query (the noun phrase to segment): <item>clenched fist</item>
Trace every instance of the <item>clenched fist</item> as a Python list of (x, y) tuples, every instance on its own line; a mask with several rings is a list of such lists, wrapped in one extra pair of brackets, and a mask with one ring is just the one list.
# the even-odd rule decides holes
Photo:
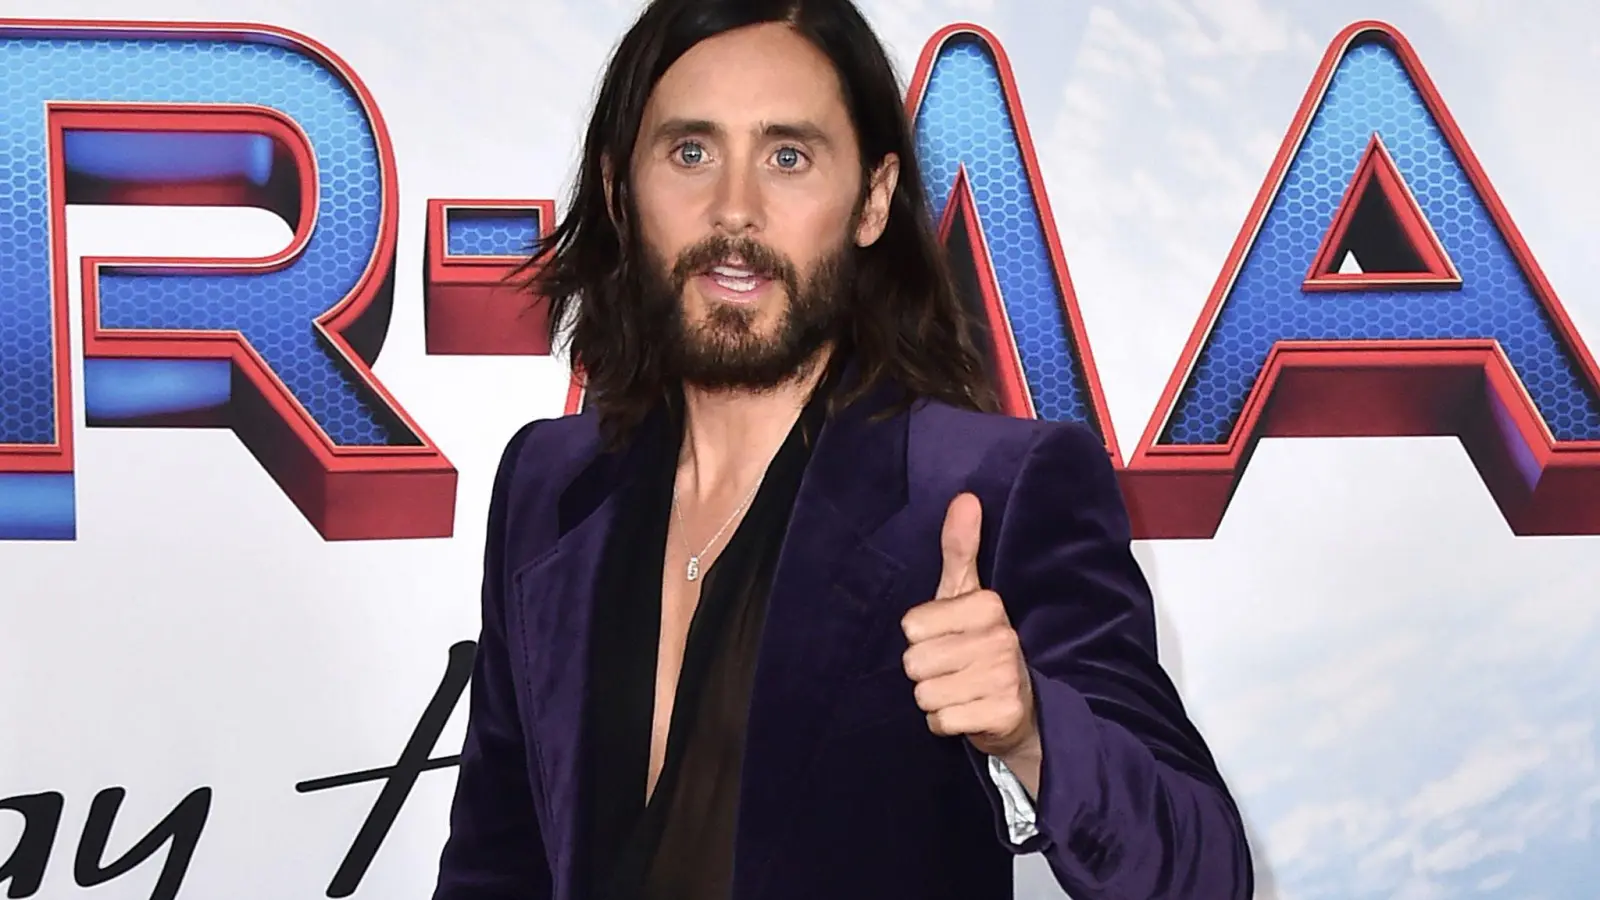
[(979, 500), (968, 492), (957, 496), (948, 507), (942, 533), (943, 568), (935, 599), (914, 607), (904, 616), (901, 624), (909, 646), (903, 657), (905, 673), (915, 684), (915, 697), (935, 735), (966, 737), (979, 751), (1002, 759), (1038, 746), (1031, 681), (1016, 632), (1012, 628), (999, 594), (981, 588), (977, 568), (982, 510)]

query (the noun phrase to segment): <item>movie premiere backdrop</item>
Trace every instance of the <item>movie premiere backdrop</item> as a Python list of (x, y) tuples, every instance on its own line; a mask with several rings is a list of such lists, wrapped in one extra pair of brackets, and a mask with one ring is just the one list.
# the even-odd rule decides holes
[[(864, 0), (901, 67), (936, 214), (969, 301), (987, 319), (1009, 413), (1089, 423), (1118, 467), (1159, 609), (1161, 653), (1243, 806), (1263, 898), (1600, 897), (1596, 728), (1600, 718), (1600, 283), (1599, 13), (1587, 4), (1218, 0)], [(8, 898), (425, 899), (446, 829), (478, 610), (484, 516), (497, 455), (518, 424), (580, 406), (566, 363), (540, 340), (541, 317), (501, 279), (561, 209), (598, 70), (637, 9), (636, 0), (483, 0), (470, 4), (288, 0), (6, 0), (0, 30), (0, 878)], [(1018, 860), (1018, 897), (1061, 897), (1041, 859)]]

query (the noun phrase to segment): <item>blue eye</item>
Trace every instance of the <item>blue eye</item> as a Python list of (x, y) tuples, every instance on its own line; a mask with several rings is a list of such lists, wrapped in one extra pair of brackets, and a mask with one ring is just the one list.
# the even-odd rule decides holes
[(678, 149), (678, 154), (681, 161), (690, 165), (694, 165), (703, 161), (705, 153), (704, 149), (699, 145), (691, 142), (681, 145)]
[(776, 159), (779, 166), (782, 168), (788, 169), (796, 167), (800, 164), (802, 157), (799, 151), (791, 147), (786, 147), (777, 151)]

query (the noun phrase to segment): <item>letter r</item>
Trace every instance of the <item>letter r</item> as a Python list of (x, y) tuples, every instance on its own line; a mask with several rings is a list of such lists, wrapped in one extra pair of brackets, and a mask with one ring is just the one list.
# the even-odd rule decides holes
[(377, 109), (354, 73), (325, 49), (298, 35), (258, 26), (0, 20), (0, 248), (0, 539), (72, 539), (75, 535), (65, 207), (68, 203), (255, 206), (277, 213), (294, 231), (286, 250), (261, 259), (84, 259), (83, 270), (84, 407), (88, 426), (231, 427), (325, 540), (447, 536), (452, 528), (456, 472), (372, 373), (392, 302), (397, 223), (396, 180), (392, 150)]

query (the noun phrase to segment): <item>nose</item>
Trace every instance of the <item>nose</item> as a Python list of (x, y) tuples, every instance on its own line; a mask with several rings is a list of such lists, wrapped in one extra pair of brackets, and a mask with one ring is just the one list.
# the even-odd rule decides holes
[(718, 181), (712, 210), (713, 224), (720, 232), (735, 236), (760, 231), (764, 226), (765, 209), (760, 180), (750, 165), (731, 165), (724, 168)]

